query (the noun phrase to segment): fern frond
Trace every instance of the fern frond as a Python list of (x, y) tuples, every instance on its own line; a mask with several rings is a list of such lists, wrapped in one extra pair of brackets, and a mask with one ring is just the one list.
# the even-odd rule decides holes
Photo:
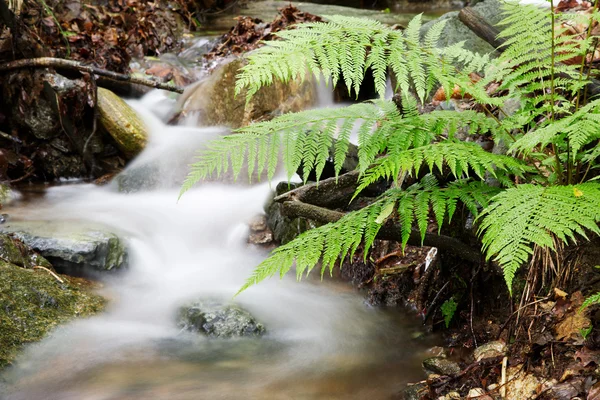
[(600, 303), (600, 292), (586, 298), (584, 302), (582, 304), (580, 308), (580, 311), (582, 311), (586, 308), (592, 305)]
[(383, 98), (385, 92), (387, 71), (391, 70), (396, 77), (397, 87), (407, 94), (412, 86), (422, 103), (436, 82), (446, 87), (457, 81), (457, 71), (450, 67), (452, 59), (464, 59), (467, 67), (481, 69), (490, 62), (488, 58), (461, 48), (462, 44), (453, 45), (448, 55), (436, 46), (445, 22), (441, 21), (433, 26), (422, 41), (420, 37), (421, 19), (419, 14), (408, 25), (404, 32), (392, 29), (376, 21), (352, 17), (326, 16), (329, 21), (303, 24), (293, 29), (276, 33), (281, 40), (268, 42), (248, 56), (248, 64), (241, 69), (236, 84), (236, 95), (245, 89), (248, 100), (262, 87), (269, 85), (276, 79), (286, 82), (292, 79), (305, 79), (310, 73), (318, 78), (322, 75), (336, 85), (341, 78), (350, 92), (352, 88), (357, 95), (367, 68), (372, 69), (377, 93)]
[(364, 242), (365, 257), (380, 229), (391, 217), (400, 221), (402, 244), (403, 248), (407, 244), (415, 224), (423, 242), (432, 212), (441, 227), (447, 215), (449, 222), (454, 212), (458, 201), (475, 205), (473, 214), (477, 215), (479, 209), (487, 206), (491, 198), (501, 190), (481, 182), (462, 180), (456, 181), (444, 188), (440, 187), (434, 176), (428, 175), (420, 182), (404, 190), (391, 188), (373, 203), (359, 210), (347, 214), (338, 221), (309, 230), (288, 243), (277, 248), (255, 270), (238, 293), (259, 282), (276, 274), (283, 276), (296, 264), (296, 275), (299, 280), (304, 273), (309, 274), (321, 259), (321, 276), (327, 271), (331, 272), (337, 262), (344, 259), (349, 253), (351, 258), (359, 245)]
[(519, 139), (511, 146), (510, 150), (527, 154), (533, 151), (538, 146), (543, 148), (552, 143), (559, 143), (568, 138), (572, 150), (576, 153), (584, 146), (600, 138), (600, 100), (594, 100), (578, 110), (576, 113), (561, 119), (551, 124), (548, 124), (525, 135)]
[(600, 183), (586, 183), (575, 186), (565, 186), (545, 187), (528, 184), (509, 189), (494, 197), (491, 204), (480, 214), (481, 224), (479, 229), (487, 259), (493, 258), (502, 266), (509, 291), (512, 291), (512, 283), (516, 270), (527, 261), (532, 252), (531, 245), (535, 244), (539, 246), (554, 249), (553, 235), (565, 242), (575, 239), (575, 233), (586, 237), (586, 230), (598, 234), (600, 230), (598, 226), (600, 219)]
[(361, 179), (355, 195), (367, 187), (381, 179), (397, 179), (402, 172), (417, 175), (421, 167), (426, 167), (428, 171), (433, 172), (435, 168), (442, 174), (444, 166), (447, 166), (454, 177), (459, 178), (468, 177), (472, 172), (482, 180), (486, 172), (496, 177), (498, 173), (507, 173), (519, 176), (531, 169), (525, 163), (513, 157), (488, 153), (476, 144), (468, 142), (458, 142), (444, 141), (446, 142), (435, 143), (410, 149), (398, 149), (390, 146), (387, 156), (377, 159), (372, 167), (367, 170)]

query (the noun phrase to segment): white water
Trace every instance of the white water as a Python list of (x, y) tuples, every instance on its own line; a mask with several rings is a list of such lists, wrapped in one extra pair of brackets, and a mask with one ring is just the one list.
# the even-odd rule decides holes
[(359, 294), (345, 284), (317, 281), (298, 283), (291, 277), (281, 280), (274, 278), (244, 292), (234, 300), (267, 326), (267, 336), (260, 339), (226, 340), (191, 339), (179, 332), (174, 323), (175, 310), (188, 301), (207, 297), (229, 302), (256, 265), (265, 257), (266, 252), (246, 244), (247, 220), (261, 213), (270, 192), (268, 184), (252, 186), (230, 186), (219, 183), (206, 183), (189, 192), (177, 203), (178, 187), (172, 183), (183, 176), (192, 151), (224, 131), (216, 128), (205, 129), (165, 126), (158, 117), (169, 102), (152, 95), (135, 105), (152, 128), (150, 145), (129, 168), (147, 164), (158, 165), (158, 189), (132, 194), (117, 193), (114, 188), (80, 184), (50, 188), (42, 199), (14, 212), (15, 218), (85, 221), (103, 224), (127, 239), (130, 261), (128, 272), (105, 281), (104, 293), (111, 299), (108, 311), (90, 319), (78, 321), (59, 329), (49, 338), (29, 349), (13, 369), (4, 374), (8, 389), (3, 398), (9, 400), (200, 399), (275, 398), (334, 399), (386, 398), (409, 380), (421, 377), (415, 358), (425, 345), (411, 340), (400, 316), (367, 307)]

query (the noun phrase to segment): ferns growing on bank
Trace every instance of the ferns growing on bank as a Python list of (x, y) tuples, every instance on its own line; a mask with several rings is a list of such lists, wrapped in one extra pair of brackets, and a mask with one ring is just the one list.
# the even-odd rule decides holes
[[(570, 243), (600, 232), (600, 184), (598, 177), (600, 150), (600, 100), (586, 101), (584, 87), (588, 82), (584, 61), (593, 44), (588, 36), (582, 39), (560, 27), (560, 13), (554, 27), (549, 9), (506, 3), (500, 37), (506, 40), (501, 56), (495, 60), (468, 51), (461, 43), (440, 49), (435, 45), (443, 30), (443, 22), (434, 25), (422, 39), (420, 33), (421, 19), (417, 16), (402, 33), (370, 20), (333, 16), (323, 23), (310, 23), (278, 34), (282, 40), (270, 42), (250, 55), (237, 80), (236, 92), (246, 91), (248, 98), (275, 80), (305, 79), (308, 74), (343, 83), (357, 93), (368, 68), (373, 74), (377, 93), (383, 97), (388, 73), (393, 74), (403, 98), (401, 110), (391, 101), (378, 100), (337, 109), (324, 109), (284, 115), (270, 121), (253, 124), (212, 143), (194, 165), (182, 189), (182, 193), (199, 180), (231, 169), (237, 178), (246, 164), (249, 178), (255, 175), (272, 179), (281, 158), (289, 178), (299, 169), (315, 171), (318, 180), (328, 158), (333, 160), (336, 177), (340, 173), (353, 136), (357, 137), (360, 179), (356, 194), (381, 179), (394, 182), (389, 189), (368, 206), (345, 215), (342, 219), (309, 231), (277, 249), (254, 272), (241, 290), (275, 274), (285, 275), (295, 264), (298, 279), (321, 263), (321, 274), (331, 270), (337, 261), (354, 252), (362, 242), (367, 253), (383, 224), (398, 224), (403, 246), (416, 230), (423, 239), (432, 217), (439, 230), (452, 219), (458, 207), (465, 207), (476, 219), (486, 260), (494, 260), (502, 269), (510, 292), (516, 270), (528, 261), (534, 244), (554, 250), (555, 239)], [(481, 109), (419, 113), (416, 99), (422, 103), (440, 85), (449, 96), (457, 84)], [(457, 140), (457, 132), (490, 135), (495, 141), (508, 143), (509, 155), (491, 154), (476, 144)], [(520, 108), (511, 115), (502, 109), (508, 99), (520, 99)], [(468, 74), (478, 72), (483, 78), (474, 83)], [(403, 188), (406, 176), (417, 183)], [(491, 106), (499, 108), (498, 116), (492, 115)], [(589, 20), (598, 22), (598, 13), (593, 13)], [(442, 183), (433, 175), (446, 177)]]

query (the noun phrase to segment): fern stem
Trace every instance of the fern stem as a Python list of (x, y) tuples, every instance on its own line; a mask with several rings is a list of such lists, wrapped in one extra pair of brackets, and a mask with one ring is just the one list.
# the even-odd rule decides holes
[[(555, 103), (555, 50), (556, 46), (555, 39), (555, 10), (554, 6), (553, 1), (550, 1), (551, 9), (551, 72), (550, 76), (551, 82), (551, 96), (550, 101), (551, 121), (554, 122), (555, 120), (555, 113), (554, 109)], [(555, 144), (552, 144), (552, 149), (555, 156), (556, 171), (559, 183), (564, 181), (563, 172), (557, 148)]]
[[(586, 170), (583, 176), (580, 181), (580, 183), (583, 183), (585, 180), (588, 174), (591, 169), (592, 165), (594, 164), (592, 159), (592, 161), (589, 162)], [(600, 139), (596, 145), (596, 146), (600, 146)]]
[[(575, 112), (579, 110), (581, 97), (581, 89), (579, 86), (583, 80), (583, 76), (584, 76), (583, 72), (585, 67), (587, 57), (589, 53), (589, 48), (586, 48), (584, 55), (583, 55), (579, 71), (578, 85), (578, 89), (577, 93), (576, 100)], [(596, 0), (593, 7), (592, 14), (589, 20), (588, 27), (585, 40), (588, 40), (591, 35), (593, 23), (594, 21), (593, 14), (598, 8), (599, 2), (600, 0)], [(592, 54), (592, 56), (595, 51), (595, 45)]]

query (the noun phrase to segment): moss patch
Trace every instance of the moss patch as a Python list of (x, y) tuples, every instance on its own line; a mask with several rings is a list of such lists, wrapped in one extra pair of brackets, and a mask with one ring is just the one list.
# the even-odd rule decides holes
[(66, 322), (75, 317), (88, 316), (104, 309), (105, 300), (101, 297), (86, 291), (86, 285), (79, 280), (75, 280), (65, 276), (61, 276), (65, 283), (60, 283), (46, 271), (25, 269), (0, 260), (0, 368), (10, 364), (25, 344), (40, 340), (57, 325)]

